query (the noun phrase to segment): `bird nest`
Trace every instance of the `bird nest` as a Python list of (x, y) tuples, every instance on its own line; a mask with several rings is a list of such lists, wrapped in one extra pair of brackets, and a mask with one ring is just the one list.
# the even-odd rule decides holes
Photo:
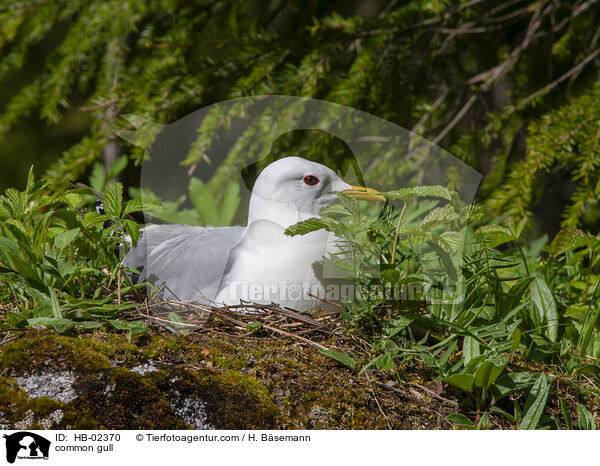
[(340, 331), (343, 324), (339, 312), (326, 312), (318, 309), (311, 315), (303, 314), (288, 308), (284, 308), (274, 303), (267, 305), (244, 303), (234, 306), (217, 307), (194, 302), (156, 299), (145, 302), (143, 307), (138, 309), (146, 322), (166, 329), (175, 334), (183, 334), (191, 332), (219, 332), (251, 338), (279, 337), (292, 339), (325, 350), (329, 349), (320, 342), (334, 338), (343, 340), (350, 337), (345, 333)]

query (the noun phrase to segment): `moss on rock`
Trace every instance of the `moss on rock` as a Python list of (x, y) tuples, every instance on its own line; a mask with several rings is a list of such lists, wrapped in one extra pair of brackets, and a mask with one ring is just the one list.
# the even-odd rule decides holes
[[(0, 372), (2, 376), (0, 392), (0, 421), (8, 428), (93, 428), (131, 429), (240, 428), (271, 428), (276, 426), (279, 412), (265, 388), (253, 378), (237, 371), (215, 372), (209, 368), (184, 366), (182, 359), (177, 363), (164, 362), (165, 358), (172, 359), (182, 350), (181, 343), (174, 339), (160, 337), (140, 348), (112, 335), (107, 338), (67, 337), (47, 333), (24, 336), (2, 347), (0, 355)], [(144, 356), (154, 355), (156, 360), (149, 359)], [(61, 414), (50, 416), (59, 410)]]
[(123, 335), (104, 333), (75, 337), (59, 336), (50, 331), (27, 333), (0, 348), (0, 423), (8, 428), (143, 429), (263, 429), (276, 428), (315, 429), (439, 428), (439, 419), (420, 404), (400, 399), (391, 391), (380, 390), (377, 396), (366, 377), (355, 374), (313, 349), (284, 339), (262, 338), (239, 338), (222, 334), (192, 333), (185, 336), (157, 335), (128, 341)]

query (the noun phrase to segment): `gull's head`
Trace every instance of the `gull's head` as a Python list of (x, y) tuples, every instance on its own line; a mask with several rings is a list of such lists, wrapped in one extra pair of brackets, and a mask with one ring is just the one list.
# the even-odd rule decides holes
[(324, 208), (334, 203), (338, 199), (335, 193), (340, 192), (349, 197), (383, 200), (383, 196), (371, 189), (351, 186), (345, 182), (331, 169), (321, 164), (298, 157), (291, 156), (276, 161), (267, 166), (261, 173), (257, 179), (252, 192), (250, 208), (249, 221), (264, 218), (272, 220), (286, 227), (306, 218), (318, 216)]

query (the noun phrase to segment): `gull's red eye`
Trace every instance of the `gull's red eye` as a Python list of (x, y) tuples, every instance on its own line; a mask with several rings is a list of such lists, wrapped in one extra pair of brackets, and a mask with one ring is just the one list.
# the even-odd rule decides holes
[(313, 186), (319, 183), (319, 179), (316, 177), (312, 175), (306, 175), (303, 180), (305, 184), (306, 184), (309, 186)]

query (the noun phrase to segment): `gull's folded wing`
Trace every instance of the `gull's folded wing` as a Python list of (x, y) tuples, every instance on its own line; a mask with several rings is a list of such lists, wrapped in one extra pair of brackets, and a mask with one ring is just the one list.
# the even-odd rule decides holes
[(138, 244), (125, 258), (125, 266), (140, 270), (139, 283), (146, 281), (161, 289), (163, 298), (208, 303), (215, 298), (229, 258), (230, 251), (241, 241), (245, 231), (244, 227), (237, 226), (229, 227), (205, 227), (181, 225), (152, 225), (143, 229), (143, 234)]

